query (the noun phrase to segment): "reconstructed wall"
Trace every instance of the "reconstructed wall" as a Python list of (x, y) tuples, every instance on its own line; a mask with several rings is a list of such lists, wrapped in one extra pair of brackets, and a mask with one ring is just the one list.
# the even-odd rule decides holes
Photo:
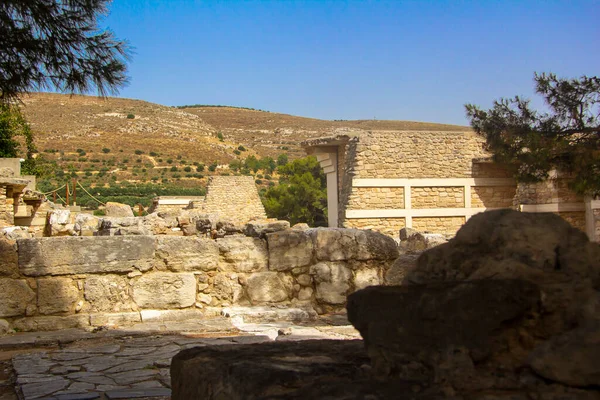
[(266, 219), (266, 214), (258, 193), (253, 177), (249, 176), (215, 176), (210, 178), (207, 188), (207, 193), (203, 207), (203, 211), (207, 213), (216, 213), (230, 218), (234, 220), (246, 222), (255, 219)]
[(0, 248), (3, 254), (0, 264), (0, 318), (6, 319), (13, 328), (20, 330), (49, 330), (89, 326), (122, 325), (162, 318), (200, 318), (220, 313), (221, 307), (271, 305), (312, 309), (321, 312), (342, 309), (345, 304), (347, 294), (369, 285), (382, 283), (385, 272), (399, 253), (393, 239), (374, 232), (342, 229), (313, 229), (305, 231), (288, 229), (268, 234), (263, 238), (235, 235), (214, 240), (195, 236), (142, 236), (60, 237), (20, 239), (16, 241), (0, 240)]
[(353, 168), (354, 178), (457, 178), (473, 176), (473, 159), (489, 156), (482, 149), (483, 139), (471, 132), (439, 132), (406, 131), (402, 132), (375, 132), (359, 137)]
[[(349, 140), (344, 168), (345, 179), (341, 180), (340, 219), (342, 227), (370, 228), (396, 237), (400, 228), (407, 226), (407, 220), (404, 215), (392, 216), (378, 210), (404, 210), (466, 209), (464, 216), (436, 214), (432, 211), (431, 215), (422, 215), (408, 210), (403, 214), (412, 216), (408, 226), (424, 231), (450, 234), (456, 232), (465, 221), (471, 208), (496, 208), (512, 206), (516, 185), (510, 181), (510, 173), (502, 166), (483, 160), (490, 156), (483, 149), (483, 139), (472, 132), (426, 132), (407, 131), (403, 132), (372, 132), (361, 134)], [(410, 180), (407, 186), (385, 187), (385, 182), (376, 182), (371, 186), (352, 183), (367, 179)], [(490, 178), (509, 180), (507, 186), (483, 186)], [(443, 186), (414, 182), (420, 179), (441, 180), (448, 183)], [(463, 183), (453, 185), (451, 181), (461, 178), (476, 179), (467, 186)], [(406, 188), (410, 189), (410, 201), (405, 202)], [(369, 211), (358, 218), (353, 211)]]
[(472, 207), (491, 208), (511, 208), (513, 205), (513, 201), (516, 190), (516, 186), (500, 186), (496, 187), (492, 186), (476, 186), (471, 188), (471, 203)]
[(406, 222), (405, 218), (355, 218), (351, 219), (347, 219), (344, 224), (346, 228), (365, 229), (375, 230), (391, 237), (397, 237), (400, 229), (406, 227)]
[(348, 206), (349, 209), (366, 209), (370, 208), (385, 209), (389, 209), (404, 208), (404, 188), (368, 188), (355, 188), (349, 199)]
[(439, 233), (446, 234), (455, 232), (466, 222), (464, 217), (414, 217), (412, 227), (418, 231), (434, 233)]
[(459, 208), (464, 207), (465, 203), (464, 198), (464, 189), (461, 187), (416, 187), (411, 189), (411, 206), (416, 209), (421, 208)]

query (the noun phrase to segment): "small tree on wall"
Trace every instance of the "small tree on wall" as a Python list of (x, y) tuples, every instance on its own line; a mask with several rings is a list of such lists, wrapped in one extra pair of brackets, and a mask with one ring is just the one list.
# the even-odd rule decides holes
[(486, 148), (493, 154), (495, 161), (513, 165), (515, 177), (522, 182), (537, 182), (547, 179), (551, 170), (555, 169), (572, 174), (571, 188), (578, 194), (600, 195), (600, 78), (583, 76), (577, 79), (558, 78), (555, 74), (536, 74), (534, 78), (537, 93), (543, 96), (551, 112), (541, 113), (531, 108), (528, 100), (517, 97), (495, 101), (491, 109), (483, 110), (472, 104), (465, 105), (468, 117), (474, 130), (486, 139)]

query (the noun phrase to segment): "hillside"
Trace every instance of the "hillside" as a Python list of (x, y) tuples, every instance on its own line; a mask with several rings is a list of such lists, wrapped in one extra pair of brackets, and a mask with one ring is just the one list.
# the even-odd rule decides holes
[[(57, 164), (56, 176), (40, 183), (41, 189), (45, 191), (61, 186), (70, 178), (77, 178), (80, 183), (104, 196), (113, 196), (117, 193), (127, 193), (128, 197), (144, 192), (143, 204), (147, 204), (153, 195), (182, 194), (198, 195), (206, 183), (208, 175), (240, 174), (254, 174), (259, 185), (265, 188), (277, 182), (277, 175), (269, 168), (259, 168), (244, 162), (250, 155), (258, 158), (271, 157), (276, 160), (282, 153), (293, 159), (306, 156), (299, 142), (308, 139), (353, 131), (380, 130), (390, 131), (415, 130), (464, 131), (467, 127), (416, 122), (364, 120), (360, 121), (328, 121), (242, 108), (209, 106), (169, 107), (138, 100), (115, 98), (102, 99), (90, 96), (37, 93), (23, 97), (22, 111), (34, 131), (36, 146), (45, 159)], [(127, 202), (134, 203), (134, 198), (127, 198)], [(228, 167), (235, 164), (234, 171)]]
[(238, 142), (264, 156), (276, 157), (285, 148), (292, 158), (305, 156), (305, 154), (298, 144), (302, 141), (307, 139), (332, 135), (346, 131), (369, 130), (398, 131), (411, 130), (463, 131), (471, 129), (463, 126), (407, 121), (379, 120), (359, 120), (329, 121), (270, 112), (241, 108), (216, 106), (185, 106), (182, 110), (198, 116), (216, 130), (221, 132), (226, 140)]

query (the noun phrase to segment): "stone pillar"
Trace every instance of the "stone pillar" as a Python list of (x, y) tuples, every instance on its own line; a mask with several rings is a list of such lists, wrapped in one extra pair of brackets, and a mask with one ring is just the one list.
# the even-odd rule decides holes
[[(337, 151), (321, 152), (325, 150), (319, 150), (316, 154), (317, 160), (318, 160), (326, 175), (327, 191), (328, 217), (328, 227), (338, 227), (338, 186), (337, 163)], [(332, 149), (337, 150), (337, 147)]]

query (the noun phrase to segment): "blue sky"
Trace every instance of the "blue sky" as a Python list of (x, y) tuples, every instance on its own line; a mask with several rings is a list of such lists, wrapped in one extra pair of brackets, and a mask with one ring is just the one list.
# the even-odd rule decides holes
[(470, 102), (489, 108), (495, 98), (517, 95), (533, 97), (533, 73), (547, 71), (566, 77), (600, 74), (600, 0), (542, 1), (341, 1), (314, 0), (310, 1), (254, 1), (114, 0), (110, 7), (110, 14), (100, 23), (113, 31), (118, 38), (128, 40), (135, 52), (129, 67), (130, 85), (120, 91), (120, 96), (145, 100), (166, 105), (201, 104), (234, 105), (324, 119), (390, 119), (467, 124), (463, 105)]

